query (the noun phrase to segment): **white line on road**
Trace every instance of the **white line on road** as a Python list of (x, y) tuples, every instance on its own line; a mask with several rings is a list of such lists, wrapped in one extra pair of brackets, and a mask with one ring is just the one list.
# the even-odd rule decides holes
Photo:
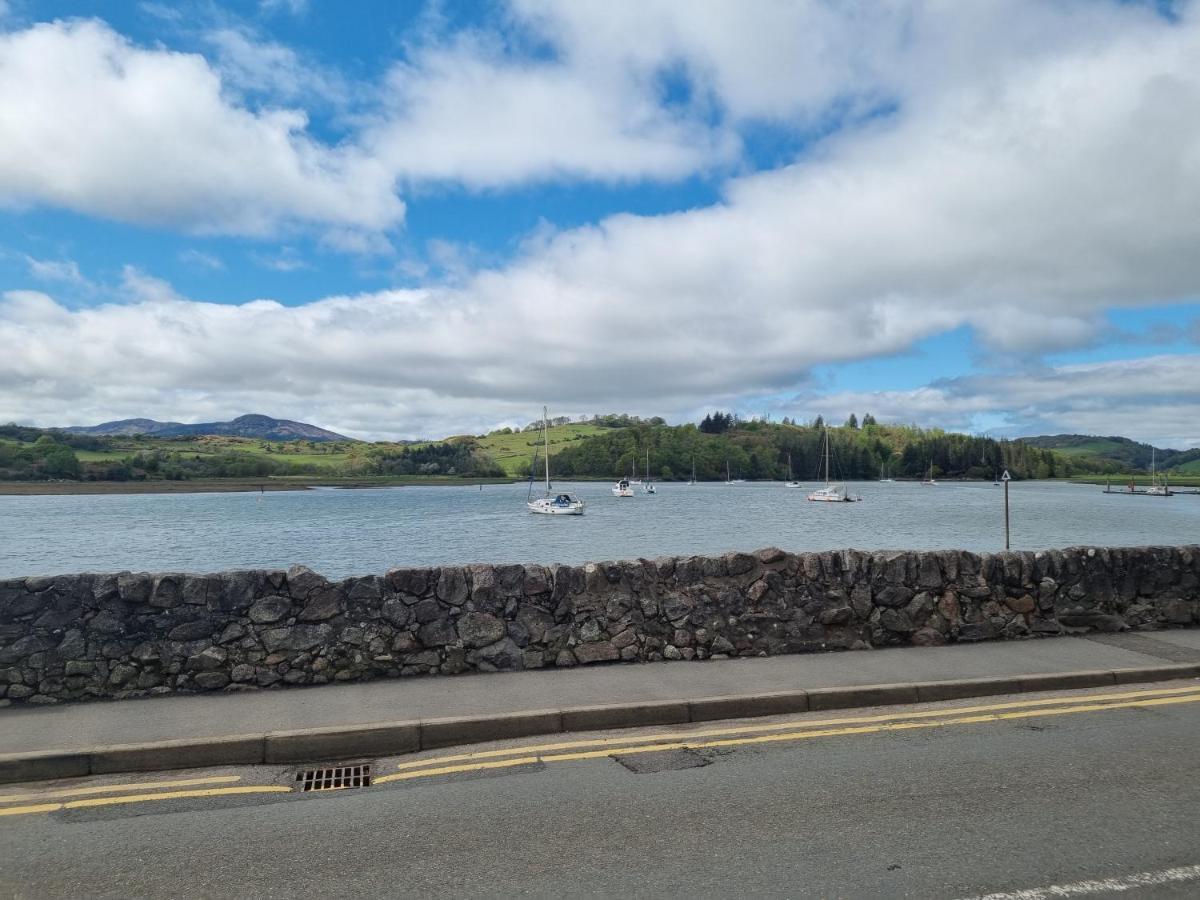
[(1121, 877), (1098, 880), (1092, 880), (1007, 892), (994, 893), (977, 897), (971, 900), (1049, 900), (1053, 898), (1073, 897), (1107, 893), (1117, 893), (1142, 888), (1189, 881), (1200, 880), (1200, 865), (1193, 865), (1152, 872), (1143, 872)]

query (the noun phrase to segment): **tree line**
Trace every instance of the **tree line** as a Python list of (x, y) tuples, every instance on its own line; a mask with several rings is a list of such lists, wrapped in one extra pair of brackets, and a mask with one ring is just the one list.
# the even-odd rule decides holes
[[(699, 425), (634, 427), (588, 437), (563, 449), (553, 457), (552, 470), (559, 477), (613, 477), (623, 474), (644, 474), (646, 453), (650, 455), (650, 476), (665, 480), (688, 479), (694, 470), (698, 480), (719, 480), (729, 476), (747, 479), (785, 479), (790, 474), (803, 481), (823, 477), (825, 427), (737, 420), (727, 413), (707, 415)], [(930, 472), (938, 478), (994, 479), (1006, 468), (1015, 479), (1049, 478), (1090, 471), (1086, 462), (1075, 463), (1052, 452), (1016, 442), (903, 426), (884, 426), (865, 416), (867, 424), (829, 428), (832, 479), (920, 478)]]

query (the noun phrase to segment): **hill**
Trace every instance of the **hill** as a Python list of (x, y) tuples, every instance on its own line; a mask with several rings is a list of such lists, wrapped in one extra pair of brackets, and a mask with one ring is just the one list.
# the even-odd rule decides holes
[(73, 426), (61, 429), (68, 433), (102, 436), (121, 436), (144, 435), (167, 438), (209, 435), (251, 438), (275, 441), (304, 440), (313, 441), (351, 441), (347, 437), (316, 426), (291, 420), (283, 420), (259, 414), (246, 414), (227, 422), (188, 424), (176, 422), (160, 422), (152, 419), (138, 418), (114, 421), (92, 426)]
[(1020, 441), (1031, 446), (1055, 451), (1073, 458), (1090, 458), (1099, 462), (1108, 462), (1120, 467), (1119, 471), (1148, 471), (1153, 461), (1158, 470), (1172, 470), (1187, 474), (1194, 473), (1200, 460), (1200, 449), (1182, 451), (1166, 448), (1156, 448), (1149, 444), (1137, 442), (1121, 436), (1102, 436), (1071, 434), (1061, 434), (1050, 436), (1022, 437)]
[[(614, 477), (622, 473), (642, 472), (648, 450), (652, 476), (666, 481), (689, 478), (693, 465), (699, 480), (725, 480), (727, 468), (731, 477), (751, 480), (787, 478), (789, 456), (793, 474), (804, 482), (816, 479), (821, 469), (825, 428), (817, 422), (811, 425), (744, 421), (721, 415), (706, 418), (699, 428), (694, 424), (671, 426), (642, 423), (584, 438), (558, 451), (551, 469), (560, 477)], [(862, 427), (850, 424), (829, 429), (835, 478), (876, 479), (883, 472), (897, 478), (920, 479), (931, 467), (935, 477), (990, 480), (1006, 468), (1015, 479), (1059, 477), (1095, 471), (1090, 460), (1077, 460), (1021, 443), (905, 426), (881, 425), (873, 421)]]

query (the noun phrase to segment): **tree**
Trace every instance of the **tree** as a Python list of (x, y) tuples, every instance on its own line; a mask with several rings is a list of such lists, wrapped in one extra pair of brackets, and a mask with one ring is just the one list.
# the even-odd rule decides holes
[(877, 424), (876, 420), (872, 414), (868, 413), (863, 415), (862, 422), (862, 426), (865, 428), (870, 426), (874, 426)]
[(851, 413), (845, 423), (846, 427), (853, 429), (858, 429), (858, 422), (856, 417), (854, 413)]
[(719, 412), (715, 412), (706, 416), (701, 422), (699, 426), (700, 431), (707, 434), (720, 434), (727, 431), (737, 423), (734, 415)]
[(823, 428), (825, 423), (824, 424), (823, 416), (818, 415), (813, 422), (813, 427), (817, 429)]

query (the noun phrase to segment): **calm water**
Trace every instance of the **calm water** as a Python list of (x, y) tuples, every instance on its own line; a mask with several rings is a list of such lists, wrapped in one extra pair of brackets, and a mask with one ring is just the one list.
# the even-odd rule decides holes
[[(844, 548), (958, 548), (992, 551), (1003, 547), (1003, 490), (988, 483), (946, 484), (931, 488), (912, 483), (867, 483), (852, 486), (865, 500), (857, 504), (808, 503), (806, 493), (776, 484), (661, 484), (657, 495), (618, 500), (610, 495), (608, 483), (562, 484), (589, 502), (584, 517), (545, 517), (525, 512), (525, 485), (488, 485), (483, 488), (429, 487), (239, 494), (135, 495), (0, 497), (0, 577), (87, 571), (199, 571), (306, 564), (329, 576), (382, 572), (394, 566), (476, 562), (566, 562), (716, 552), (776, 545), (791, 550)], [(1099, 487), (1028, 482), (1011, 485), (1013, 547), (1031, 549), (1079, 544), (1116, 545), (1173, 544), (1200, 542), (1200, 495), (1167, 498), (1106, 496)]]

